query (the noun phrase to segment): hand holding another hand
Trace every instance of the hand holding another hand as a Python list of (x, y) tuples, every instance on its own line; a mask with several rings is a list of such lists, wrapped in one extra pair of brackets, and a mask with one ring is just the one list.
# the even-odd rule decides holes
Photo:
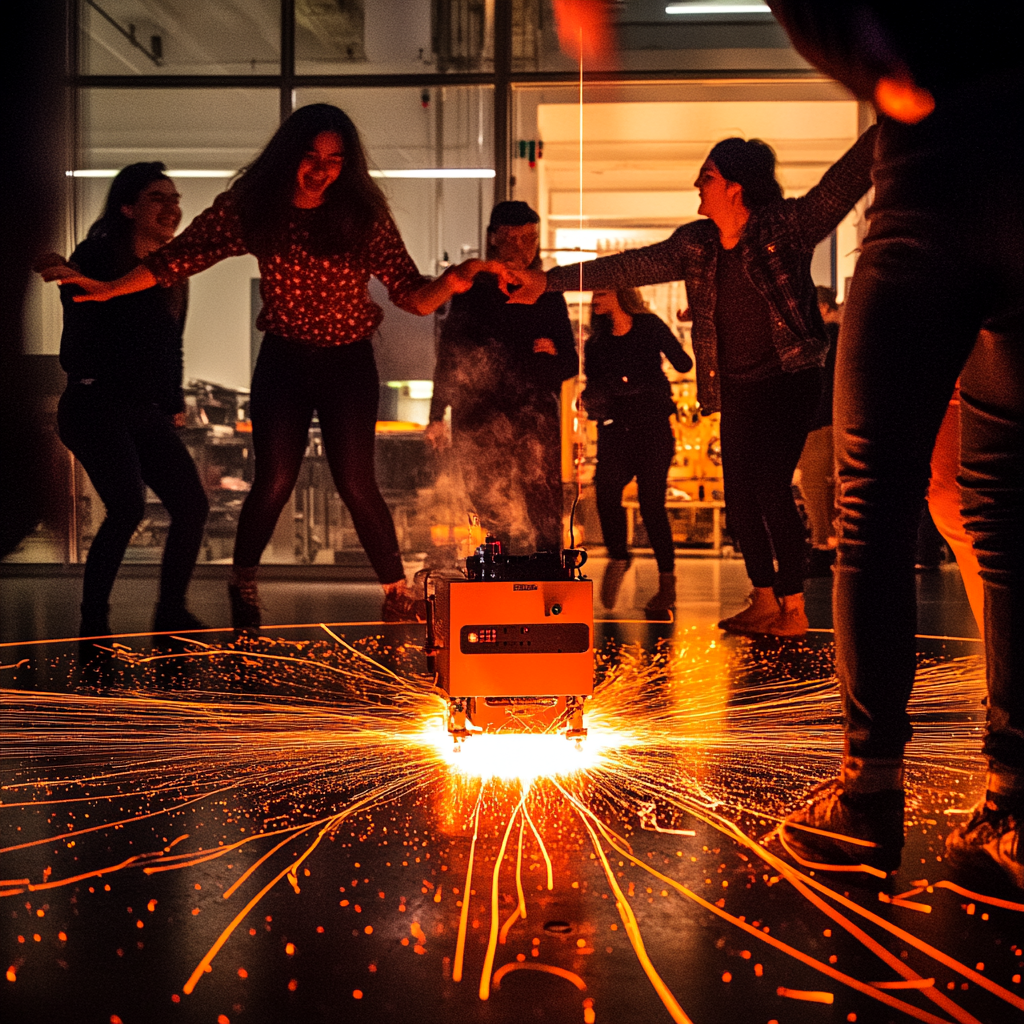
[(447, 447), (450, 441), (446, 424), (442, 421), (434, 421), (429, 423), (426, 429), (425, 434), (426, 441), (434, 451), (440, 451)]
[[(533, 304), (547, 290), (547, 277), (545, 272), (538, 270), (505, 270), (507, 284), (505, 289), (510, 295), (509, 304)], [(515, 290), (509, 291), (508, 284)]]

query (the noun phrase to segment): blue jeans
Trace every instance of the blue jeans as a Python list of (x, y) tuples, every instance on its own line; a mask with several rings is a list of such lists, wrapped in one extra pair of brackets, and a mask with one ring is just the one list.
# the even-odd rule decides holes
[(906, 710), (915, 674), (915, 539), (936, 435), (959, 376), (962, 390), (961, 481), (967, 525), (978, 555), (985, 591), (985, 638), (989, 694), (985, 751), (991, 760), (1024, 777), (1024, 689), (1022, 685), (1022, 528), (1024, 517), (1024, 154), (1017, 119), (1024, 90), (1018, 75), (938, 97), (936, 111), (916, 127), (884, 121), (877, 143), (870, 228), (854, 275), (838, 346), (835, 392), (835, 440), (839, 475), (840, 535), (834, 596), (837, 671), (843, 692), (847, 750), (857, 757), (899, 757), (912, 732)]

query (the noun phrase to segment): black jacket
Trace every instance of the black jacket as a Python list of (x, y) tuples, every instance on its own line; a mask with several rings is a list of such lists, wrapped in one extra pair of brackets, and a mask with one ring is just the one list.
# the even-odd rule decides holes
[[(509, 305), (491, 276), (479, 276), (470, 290), (454, 297), (440, 331), (430, 421), (442, 420), (446, 407), (451, 405), (453, 425), (470, 427), (487, 421), (496, 414), (513, 414), (526, 405), (534, 409), (547, 407), (556, 415), (561, 383), (577, 373), (578, 359), (564, 296), (552, 292), (543, 296), (533, 305)], [(543, 337), (553, 340), (557, 354), (534, 353), (534, 341)]]
[(692, 369), (692, 361), (668, 326), (655, 314), (634, 314), (631, 328), (625, 335), (615, 336), (606, 317), (599, 317), (594, 332), (585, 345), (585, 369), (588, 382), (582, 399), (588, 416), (599, 421), (625, 419), (633, 421), (649, 418), (665, 418), (675, 411), (670, 384), (662, 369), (662, 354), (682, 374)]
[[(182, 343), (188, 295), (187, 282), (166, 288), (159, 286), (103, 302), (74, 303), (73, 297), (81, 292), (76, 286), (61, 287), (64, 321), (59, 360), (70, 381), (91, 380), (94, 388), (121, 401), (156, 405), (170, 415), (184, 410), (182, 387), (183, 359)], [(70, 261), (87, 276), (99, 280), (114, 280), (134, 268), (140, 261), (131, 253), (105, 239), (86, 239), (75, 249)]]

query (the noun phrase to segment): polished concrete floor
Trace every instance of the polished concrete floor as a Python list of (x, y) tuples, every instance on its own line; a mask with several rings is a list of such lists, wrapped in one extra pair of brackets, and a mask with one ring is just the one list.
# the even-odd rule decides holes
[[(258, 639), (237, 639), (222, 629), (176, 638), (127, 636), (112, 640), (101, 664), (78, 664), (75, 576), (8, 575), (0, 579), (0, 681), (5, 699), (0, 865), (5, 1021), (141, 1022), (506, 1021), (867, 1022), (897, 1020), (1003, 1022), (1021, 1018), (1022, 903), (990, 880), (955, 877), (944, 866), (943, 840), (980, 793), (983, 663), (955, 568), (919, 578), (919, 675), (912, 706), (916, 733), (909, 749), (908, 836), (901, 869), (893, 879), (807, 870), (792, 864), (772, 833), (778, 819), (811, 783), (834, 772), (841, 744), (838, 696), (833, 681), (828, 581), (810, 581), (807, 598), (814, 632), (800, 642), (723, 637), (712, 623), (741, 604), (748, 587), (739, 561), (679, 560), (680, 601), (674, 625), (636, 621), (655, 583), (654, 565), (640, 559), (627, 580), (618, 608), (596, 627), (597, 684), (582, 750), (560, 737), (471, 737), (458, 755), (441, 728), (417, 627), (375, 625), (380, 590), (370, 584), (275, 580), (263, 588), (269, 626)], [(145, 633), (151, 613), (155, 581), (125, 576), (115, 590), (113, 621), (122, 633)], [(222, 579), (200, 578), (193, 586), (193, 609), (215, 627), (227, 618)]]

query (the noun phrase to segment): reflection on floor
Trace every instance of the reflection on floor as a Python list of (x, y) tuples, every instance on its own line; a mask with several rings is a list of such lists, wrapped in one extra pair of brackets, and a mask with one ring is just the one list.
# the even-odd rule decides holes
[[(280, 626), (251, 641), (212, 631), (181, 638), (132, 637), (113, 642), (103, 661), (82, 667), (75, 643), (19, 643), (0, 648), (6, 724), (0, 867), (8, 1020), (243, 1022), (536, 1020), (749, 1022), (1004, 1021), (1021, 1013), (1020, 905), (1012, 892), (948, 875), (942, 843), (980, 790), (983, 667), (976, 641), (922, 638), (913, 708), (907, 847), (896, 879), (816, 873), (794, 867), (771, 834), (779, 816), (810, 783), (835, 771), (841, 737), (829, 632), (799, 642), (727, 638), (708, 625), (724, 602), (743, 599), (742, 575), (714, 593), (710, 568), (705, 583), (688, 588), (675, 626), (606, 620), (598, 627), (598, 683), (582, 751), (558, 737), (472, 737), (456, 755), (441, 727), (415, 626)], [(647, 592), (642, 573), (634, 597), (623, 595), (623, 620)], [(372, 609), (376, 596), (368, 589), (344, 597)], [(947, 621), (959, 614), (953, 598), (941, 603)]]

